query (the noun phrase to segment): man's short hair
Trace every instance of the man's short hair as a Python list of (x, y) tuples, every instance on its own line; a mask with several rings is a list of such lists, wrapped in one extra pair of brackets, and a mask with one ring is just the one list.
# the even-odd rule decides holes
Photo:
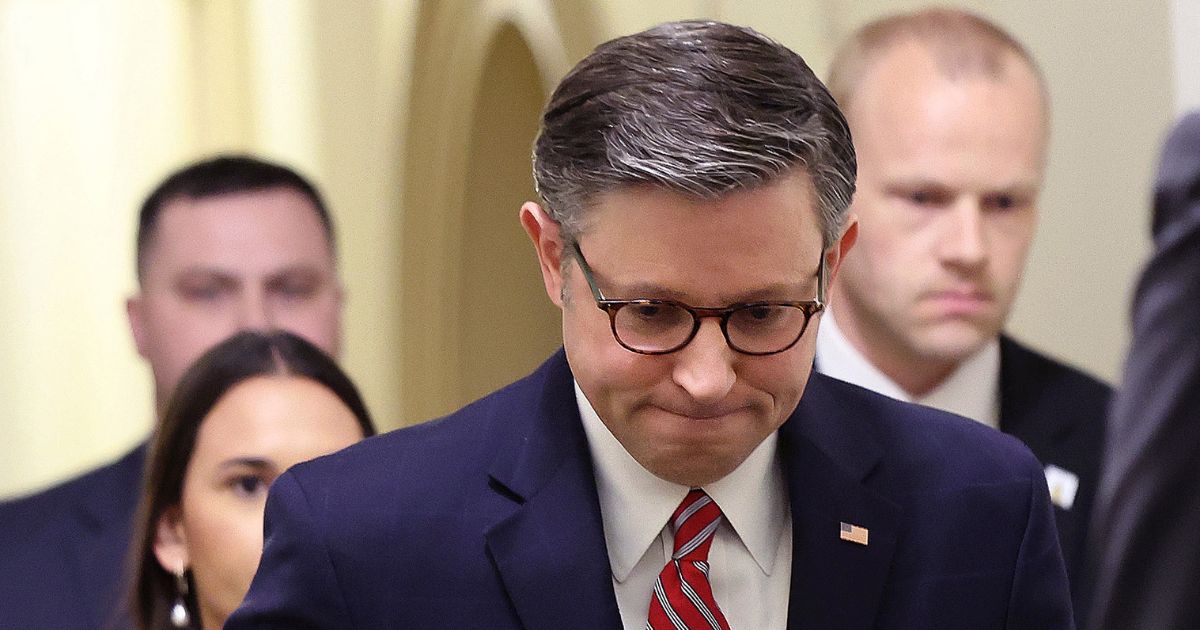
[(827, 90), (798, 54), (751, 29), (714, 22), (672, 22), (602, 44), (572, 70), (556, 88), (544, 112), (532, 159), (538, 194), (570, 243), (585, 229), (586, 208), (599, 193), (645, 183), (699, 198), (712, 198), (769, 183), (799, 166), (805, 169), (815, 186), (825, 247), (839, 237), (854, 189), (856, 161), (847, 123)]
[(880, 18), (867, 24), (853, 32), (837, 51), (831, 65), (827, 83), (830, 91), (845, 112), (864, 76), (875, 61), (898, 44), (908, 42), (919, 44), (932, 54), (940, 70), (951, 79), (969, 76), (999, 77), (1003, 74), (1006, 55), (1012, 54), (1027, 65), (1037, 78), (1042, 94), (1043, 102), (1047, 102), (1045, 82), (1039, 67), (1027, 49), (1009, 33), (993, 22), (968, 11), (946, 8), (932, 8)]
[(335, 251), (334, 227), (326, 206), (319, 192), (311, 182), (291, 168), (247, 155), (220, 155), (190, 164), (173, 173), (154, 189), (141, 206), (136, 241), (136, 260), (138, 281), (143, 279), (146, 253), (151, 243), (157, 223), (165, 206), (180, 199), (201, 200), (228, 194), (255, 192), (280, 188), (291, 189), (301, 194), (311, 202), (324, 229), (331, 251)]

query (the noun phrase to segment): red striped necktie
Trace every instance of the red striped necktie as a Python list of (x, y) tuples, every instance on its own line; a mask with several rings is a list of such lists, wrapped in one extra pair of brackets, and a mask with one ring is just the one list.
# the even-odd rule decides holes
[(659, 574), (651, 598), (646, 630), (729, 630), (728, 624), (716, 603), (708, 576), (709, 571), (708, 556), (714, 534), (722, 518), (721, 510), (703, 490), (692, 489), (674, 513), (670, 524), (674, 532), (674, 550), (671, 559)]

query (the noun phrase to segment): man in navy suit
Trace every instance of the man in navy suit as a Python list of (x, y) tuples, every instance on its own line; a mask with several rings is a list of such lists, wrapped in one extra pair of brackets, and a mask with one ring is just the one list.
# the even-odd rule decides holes
[(1200, 627), (1200, 606), (1195, 589), (1200, 579), (1200, 417), (1200, 112), (1192, 112), (1178, 123), (1163, 147), (1154, 196), (1153, 233), (1154, 249), (1138, 283), (1132, 309), (1132, 340), (1108, 424), (1113, 438), (1105, 451), (1105, 469), (1093, 519), (1092, 575), (1096, 586), (1091, 628), (1099, 630), (1121, 628), (1180, 629)]
[(948, 414), (902, 403), (811, 373), (816, 331), (828, 288), (858, 232), (846, 210), (854, 190), (855, 158), (847, 126), (832, 98), (798, 55), (751, 30), (713, 22), (679, 22), (601, 44), (563, 79), (546, 107), (534, 152), (534, 174), (543, 204), (525, 203), (519, 217), (534, 245), (549, 298), (562, 309), (564, 347), (530, 376), (439, 420), (395, 432), (293, 469), (276, 480), (268, 500), (264, 556), (247, 598), (225, 627), (247, 628), (1070, 628), (1072, 611), (1041, 465), (1017, 440)]
[[(308, 181), (290, 169), (250, 157), (224, 156), (189, 165), (165, 179), (147, 199), (140, 210), (137, 240), (138, 293), (127, 301), (128, 318), (139, 353), (147, 360), (155, 381), (156, 414), (161, 415), (179, 378), (193, 360), (216, 343), (244, 328), (281, 328), (297, 332), (332, 354), (339, 350), (342, 292), (336, 272), (332, 223), (319, 193)], [(139, 500), (146, 447), (144, 443), (114, 463), (34, 495), (0, 504), (0, 628), (106, 629), (131, 625), (123, 608), (127, 551), (135, 509)]]
[(850, 210), (860, 219), (860, 238), (836, 286), (818, 338), (817, 367), (823, 373), (901, 399), (957, 413), (1021, 438), (1042, 461), (1052, 493), (1062, 548), (1077, 603), (1086, 589), (1079, 576), (1090, 507), (1097, 487), (1109, 388), (1092, 377), (1030, 349), (1002, 333), (1017, 291), (1035, 228), (1048, 136), (1046, 86), (1033, 58), (1010, 34), (981, 17), (956, 9), (929, 9), (880, 19), (853, 32), (834, 58), (829, 86), (851, 125), (859, 162), (858, 188)]

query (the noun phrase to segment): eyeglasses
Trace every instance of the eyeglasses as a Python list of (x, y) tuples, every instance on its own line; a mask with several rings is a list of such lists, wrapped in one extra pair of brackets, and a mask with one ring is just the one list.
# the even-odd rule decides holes
[(803, 301), (761, 301), (741, 303), (722, 308), (693, 307), (674, 300), (650, 299), (615, 300), (605, 298), (597, 286), (591, 269), (577, 243), (572, 243), (580, 266), (598, 307), (608, 313), (614, 338), (623, 347), (635, 353), (654, 355), (672, 353), (686, 346), (698, 333), (701, 318), (712, 317), (719, 318), (721, 331), (730, 347), (740, 353), (759, 356), (781, 353), (795, 345), (804, 334), (813, 316), (823, 310), (826, 304), (825, 263), (823, 252), (817, 270), (818, 289), (816, 299)]

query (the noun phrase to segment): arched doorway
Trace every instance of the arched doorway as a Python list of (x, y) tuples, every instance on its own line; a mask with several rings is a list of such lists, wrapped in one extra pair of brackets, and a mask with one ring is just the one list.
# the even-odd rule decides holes
[(560, 344), (560, 316), (543, 291), (533, 251), (517, 220), (520, 203), (533, 198), (529, 155), (546, 92), (569, 68), (575, 48), (590, 49), (595, 25), (586, 8), (560, 9), (575, 4), (572, 0), (431, 0), (420, 4), (417, 13), (405, 142), (400, 260), (401, 417), (399, 424), (413, 424), (448, 412), (526, 373)]
[(544, 91), (530, 49), (513, 25), (505, 25), (497, 32), (488, 48), (475, 103), (466, 167), (467, 176), (463, 205), (459, 341), (459, 379), (456, 385), (458, 403), (468, 402), (528, 373), (561, 344), (561, 318), (558, 310), (546, 296), (531, 243), (518, 223), (518, 210), (522, 202), (535, 199), (529, 156), (537, 129)]

